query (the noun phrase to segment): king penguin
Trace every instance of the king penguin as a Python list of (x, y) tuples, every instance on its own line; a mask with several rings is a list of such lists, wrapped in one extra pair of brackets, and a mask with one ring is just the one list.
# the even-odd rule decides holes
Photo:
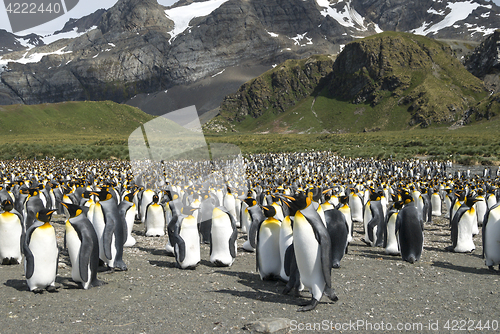
[(472, 252), (475, 248), (473, 240), (473, 233), (474, 223), (477, 227), (477, 219), (475, 211), (473, 207), (474, 204), (480, 200), (468, 197), (456, 212), (451, 223), (451, 237), (452, 245), (447, 247), (446, 250), (461, 253)]
[(248, 206), (247, 210), (249, 214), (251, 221), (249, 229), (247, 235), (247, 239), (244, 243), (242, 247), (245, 251), (251, 252), (255, 252), (257, 234), (261, 224), (265, 219), (265, 217), (260, 206), (254, 198), (248, 196), (244, 201)]
[[(111, 193), (103, 189), (97, 194), (99, 197), (99, 204), (101, 205), (104, 222), (104, 228), (102, 236), (102, 245), (105, 257), (105, 261), (110, 269), (113, 270), (117, 269), (123, 271), (127, 270), (127, 267), (123, 260), (123, 246), (125, 242), (126, 223), (120, 219), (117, 202), (113, 198)], [(101, 240), (98, 241), (101, 245)]]
[(393, 202), (393, 208), (387, 213), (386, 220), (386, 230), (384, 242), (384, 249), (386, 254), (393, 255), (399, 255), (400, 253), (398, 239), (396, 232), (396, 223), (399, 211), (402, 209), (403, 203), (402, 201), (397, 201), (397, 200)]
[(154, 194), (151, 201), (147, 206), (145, 210), (145, 217), (144, 221), (145, 229), (145, 235), (148, 236), (157, 236), (157, 237), (165, 235), (165, 217), (163, 208), (159, 203), (158, 205), (159, 197), (157, 194)]
[(22, 260), (22, 252), (21, 252), (24, 234), (23, 219), (22, 215), (14, 209), (13, 201), (9, 199), (5, 199), (2, 203), (2, 209), (5, 211), (0, 214), (0, 259), (2, 265), (16, 264), (20, 264)]
[(122, 200), (118, 206), (119, 213), (120, 215), (120, 219), (126, 222), (127, 231), (126, 234), (126, 240), (123, 247), (133, 247), (136, 243), (136, 239), (132, 236), (132, 232), (135, 220), (136, 206), (133, 201), (134, 192), (125, 195)]
[(198, 231), (197, 219), (193, 214), (197, 209), (190, 207), (182, 207), (183, 214), (180, 215), (173, 226), (173, 230), (171, 234), (173, 248), (177, 264), (182, 269), (194, 269), (199, 263), (201, 259), (200, 250), (200, 237)]
[(347, 254), (348, 250), (348, 237), (349, 231), (348, 227), (347, 222), (344, 215), (340, 211), (336, 209), (329, 209), (324, 212), (327, 225), (327, 229), (330, 237), (331, 243), (331, 252), (332, 268), (340, 268), (340, 262), (345, 254)]
[(409, 192), (406, 191), (402, 193), (402, 199), (404, 203), (404, 206), (397, 216), (396, 223), (396, 232), (398, 236), (402, 259), (412, 264), (420, 259), (423, 250), (424, 234), (423, 235), (424, 227), (421, 215), (418, 211)]
[(275, 208), (271, 205), (263, 207), (264, 213), (266, 219), (261, 223), (257, 233), (256, 262), (256, 268), (262, 280), (272, 280), (280, 278), (281, 267), (280, 248), (279, 242), (280, 236), (281, 221), (275, 218), (276, 212)]
[(45, 289), (50, 292), (55, 292), (57, 289), (55, 285), (55, 281), (57, 273), (59, 253), (56, 238), (55, 228), (51, 225), (50, 220), (54, 210), (43, 209), (36, 214), (36, 220), (26, 232), (26, 236), (23, 248), (25, 256), (24, 269), (25, 267), (25, 275), (29, 289), (36, 293), (41, 293)]
[(237, 254), (236, 245), (237, 237), (238, 233), (235, 220), (229, 212), (222, 206), (214, 208), (212, 216), (212, 222), (210, 238), (210, 262), (218, 266), (232, 266)]
[(337, 301), (338, 298), (331, 286), (331, 270), (332, 266), (331, 255), (331, 243), (329, 234), (319, 215), (312, 205), (311, 199), (301, 192), (294, 197), (286, 197), (296, 207), (297, 211), (294, 217), (293, 233), (294, 241), (293, 240), (295, 258), (300, 276), (300, 280), (304, 286), (308, 288), (312, 295), (312, 299), (297, 311), (309, 311), (315, 308), (324, 294), (328, 296), (332, 301)]
[(496, 204), (489, 209), (485, 215), (482, 228), (483, 257), (486, 265), (490, 270), (494, 271), (494, 265), (499, 265), (499, 271), (500, 269), (500, 204)]
[(65, 225), (65, 241), (68, 251), (72, 268), (72, 279), (80, 284), (85, 289), (103, 285), (103, 282), (97, 279), (97, 274), (99, 263), (99, 245), (97, 235), (91, 223), (82, 210), (80, 206), (72, 204), (62, 203), (63, 206), (66, 207), (69, 215)]
[(348, 204), (348, 196), (339, 196), (339, 203), (337, 207), (340, 212), (343, 213), (346, 219), (348, 226), (349, 233), (348, 234), (348, 243), (352, 242), (353, 236), (353, 226), (351, 216), (351, 212), (350, 208)]

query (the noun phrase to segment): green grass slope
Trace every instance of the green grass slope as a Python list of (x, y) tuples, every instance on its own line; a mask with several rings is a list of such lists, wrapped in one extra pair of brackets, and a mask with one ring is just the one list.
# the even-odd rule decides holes
[[(213, 133), (230, 132), (274, 133), (335, 133), (389, 131), (451, 124), (463, 118), (466, 111), (488, 96), (482, 81), (470, 74), (456, 58), (447, 44), (421, 36), (406, 33), (386, 32), (349, 43), (336, 59), (330, 71), (321, 79), (314, 80), (319, 84), (309, 90), (309, 95), (285, 108), (277, 108), (275, 100), (298, 99), (293, 90), (282, 90), (283, 82), (300, 82), (299, 77), (291, 68), (290, 64), (283, 64), (285, 70), (280, 70), (281, 66), (248, 83), (235, 95), (223, 102), (220, 115), (210, 122), (205, 128)], [(278, 73), (288, 74), (288, 79), (273, 80)], [(286, 104), (277, 104), (281, 107)]]
[(0, 106), (0, 159), (27, 158), (43, 158), (47, 157), (91, 159), (96, 158), (102, 159), (111, 157), (124, 158), (128, 157), (127, 139), (134, 130), (154, 118), (137, 108), (108, 101), (100, 102), (68, 102), (52, 104)]

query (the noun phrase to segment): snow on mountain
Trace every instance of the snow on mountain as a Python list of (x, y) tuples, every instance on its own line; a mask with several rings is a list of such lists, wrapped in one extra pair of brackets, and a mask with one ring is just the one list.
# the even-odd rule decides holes
[[(458, 22), (466, 19), (471, 15), (473, 11), (480, 7), (491, 9), (493, 5), (480, 5), (479, 3), (471, 1), (466, 1), (462, 2), (448, 3), (446, 7), (448, 14), (442, 11), (439, 12), (432, 8), (427, 11), (428, 13), (440, 15), (445, 16), (442, 20), (436, 23), (430, 22), (424, 22), (421, 27), (413, 30), (412, 32), (416, 34), (423, 35), (434, 34), (441, 30), (445, 28), (454, 26)], [(496, 29), (492, 29), (492, 33), (493, 31)]]
[[(366, 31), (369, 29), (365, 24), (365, 20), (351, 5), (351, 0), (343, 1), (344, 5), (343, 10), (338, 10), (336, 6), (332, 7), (329, 0), (316, 0), (317, 4), (324, 9), (320, 12), (324, 17), (329, 16), (338, 22), (342, 26), (350, 28), (354, 28), (360, 31)], [(375, 31), (378, 33), (383, 32), (375, 23)]]
[[(183, 33), (186, 29), (190, 28), (189, 23), (191, 20), (197, 17), (202, 17), (208, 15), (218, 8), (224, 3), (229, 0), (208, 0), (204, 2), (194, 2), (188, 5), (173, 8), (165, 10), (165, 13), (168, 18), (174, 22), (174, 29), (170, 33), (171, 37), (170, 42), (174, 40), (179, 34)], [(159, 2), (161, 5), (162, 3), (160, 0)]]

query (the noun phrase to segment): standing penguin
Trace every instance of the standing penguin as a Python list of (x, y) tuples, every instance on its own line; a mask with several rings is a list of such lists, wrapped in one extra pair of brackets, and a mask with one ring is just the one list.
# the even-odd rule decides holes
[(126, 238), (124, 245), (124, 247), (133, 247), (136, 243), (136, 239), (131, 235), (133, 228), (135, 219), (136, 207), (133, 201), (134, 193), (127, 193), (123, 198), (123, 199), (118, 206), (119, 213), (121, 221), (125, 221), (127, 229)]
[(374, 191), (370, 191), (370, 202), (371, 218), (367, 225), (367, 232), (369, 240), (371, 246), (382, 247), (385, 236), (386, 230), (385, 221), (381, 201), (381, 195)]
[(122, 258), (123, 256), (123, 246), (125, 242), (126, 232), (125, 222), (121, 220), (118, 210), (118, 206), (111, 193), (103, 189), (97, 194), (99, 197), (99, 203), (101, 206), (105, 224), (102, 236), (102, 246), (108, 267), (113, 270), (117, 269), (125, 271), (127, 267)]
[(290, 279), (291, 257), (291, 252), (293, 252), (293, 236), (292, 223), (291, 219), (289, 215), (286, 215), (281, 223), (279, 241), (281, 265), (280, 274), (281, 279), (286, 282)]
[(22, 259), (22, 251), (21, 253), (24, 233), (22, 215), (14, 209), (13, 202), (9, 199), (5, 199), (2, 203), (2, 209), (5, 211), (0, 214), (0, 259), (2, 265), (16, 264), (20, 264)]
[(351, 212), (351, 218), (353, 222), (362, 222), (363, 220), (363, 206), (364, 208), (363, 202), (361, 198), (356, 192), (356, 188), (350, 188), (350, 192), (348, 196), (349, 198), (349, 205)]
[(245, 250), (251, 252), (255, 251), (257, 234), (261, 224), (265, 219), (265, 217), (260, 206), (254, 198), (248, 196), (244, 201), (248, 206), (247, 210), (249, 214), (251, 221), (249, 229), (247, 235), (247, 239), (244, 243), (242, 247)]
[(331, 243), (331, 252), (332, 268), (339, 268), (341, 259), (343, 258), (344, 254), (347, 254), (348, 248), (348, 237), (349, 231), (348, 227), (347, 222), (344, 215), (340, 211), (336, 209), (325, 210), (325, 217), (327, 225), (327, 229), (330, 237)]
[(175, 256), (177, 263), (181, 269), (194, 269), (199, 263), (201, 259), (200, 250), (200, 237), (198, 231), (197, 219), (193, 214), (196, 209), (189, 207), (183, 207), (183, 213), (177, 219), (174, 225), (169, 226), (174, 229), (169, 235), (171, 238)]
[(459, 253), (472, 252), (475, 248), (473, 240), (473, 233), (474, 223), (477, 227), (477, 219), (475, 211), (473, 207), (474, 203), (478, 202), (478, 199), (474, 199), (469, 197), (465, 201), (456, 212), (451, 223), (451, 237), (452, 245), (447, 247), (446, 250)]
[(393, 208), (389, 211), (386, 217), (386, 230), (384, 242), (383, 246), (386, 254), (393, 255), (399, 255), (400, 253), (397, 233), (396, 232), (396, 223), (399, 211), (402, 209), (403, 203), (404, 202), (395, 200), (393, 204)]
[(266, 219), (261, 223), (257, 234), (256, 257), (256, 267), (262, 280), (271, 280), (280, 278), (281, 264), (279, 239), (280, 241), (280, 235), (281, 221), (275, 218), (276, 212), (275, 208), (271, 205), (263, 207), (264, 213)]
[(402, 259), (412, 264), (420, 259), (422, 253), (424, 237), (423, 230), (424, 230), (423, 221), (419, 212), (414, 204), (412, 196), (406, 191), (402, 195), (402, 199), (405, 205), (399, 213), (396, 220), (396, 232), (398, 235), (399, 242)]
[(201, 236), (201, 242), (208, 244), (210, 243), (210, 235), (213, 209), (215, 208), (215, 199), (209, 196), (208, 192), (201, 193), (201, 199), (200, 208), (198, 213), (199, 227), (199, 232)]
[(217, 207), (213, 209), (210, 241), (210, 262), (218, 266), (231, 266), (235, 259), (237, 254), (236, 247), (237, 235), (238, 233), (235, 220), (229, 212), (223, 207)]
[(45, 289), (50, 292), (55, 292), (57, 289), (55, 285), (55, 281), (57, 273), (58, 259), (59, 253), (56, 238), (55, 228), (49, 223), (54, 210), (43, 209), (36, 214), (36, 220), (26, 232), (26, 236), (23, 248), (25, 256), (24, 269), (25, 267), (25, 275), (29, 289), (36, 293), (41, 293)]
[(431, 214), (438, 217), (442, 215), (442, 204), (441, 197), (439, 193), (437, 188), (432, 188), (431, 203), (432, 210)]
[(324, 294), (328, 296), (333, 302), (339, 300), (331, 286), (331, 270), (332, 266), (331, 255), (331, 243), (329, 234), (319, 215), (312, 205), (311, 199), (301, 192), (294, 197), (285, 197), (295, 206), (297, 211), (294, 217), (293, 233), (294, 239), (293, 243), (294, 247), (294, 252), (301, 283), (309, 289), (312, 295), (312, 299), (297, 311), (308, 311), (315, 308)]
[(348, 236), (348, 243), (352, 242), (353, 236), (353, 226), (351, 216), (351, 212), (350, 208), (348, 204), (348, 196), (340, 196), (339, 199), (339, 203), (337, 207), (340, 212), (343, 213), (346, 219), (348, 226), (349, 231)]
[(159, 197), (157, 194), (154, 194), (151, 203), (148, 204), (146, 208), (144, 224), (146, 229), (145, 236), (161, 236), (165, 235), (165, 217), (163, 208), (159, 203), (158, 205)]
[(97, 272), (99, 264), (99, 245), (96, 232), (89, 220), (78, 205), (62, 203), (63, 206), (68, 209), (69, 217), (65, 225), (65, 241), (68, 251), (72, 267), (72, 279), (76, 282), (80, 283), (84, 290), (89, 288), (103, 285), (103, 282), (97, 279)]
[(499, 265), (499, 271), (500, 269), (500, 204), (496, 204), (488, 210), (489, 211), (485, 214), (482, 229), (483, 256), (486, 265), (490, 270), (494, 270), (494, 265)]

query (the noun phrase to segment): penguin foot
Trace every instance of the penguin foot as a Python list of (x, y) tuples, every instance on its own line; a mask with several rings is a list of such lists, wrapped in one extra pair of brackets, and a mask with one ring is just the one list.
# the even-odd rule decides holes
[[(493, 272), (495, 272), (495, 270), (493, 266), (488, 266), (488, 269)], [(500, 271), (500, 268), (499, 269)]]
[(59, 287), (60, 286), (49, 286), (45, 289), (50, 293), (53, 293), (58, 291)]
[(8, 258), (3, 258), (2, 261), (2, 263), (0, 264), (5, 265), (9, 265), (10, 263), (10, 259)]
[(95, 279), (95, 280), (91, 282), (90, 287), (95, 287), (102, 286), (106, 284), (105, 282), (97, 279)]
[(37, 294), (42, 294), (44, 291), (45, 290), (40, 288), (36, 288), (30, 291)]
[(11, 265), (15, 265), (21, 263), (15, 258), (10, 258), (9, 264)]
[(299, 306), (303, 306), (296, 311), (298, 312), (304, 312), (312, 310), (318, 305), (319, 301), (313, 298), (308, 302), (306, 303), (299, 304)]
[(334, 291), (334, 289), (330, 288), (326, 287), (324, 293), (331, 301), (335, 302), (338, 301), (338, 298)]
[(450, 252), (454, 252), (454, 248), (452, 245), (447, 247), (446, 246), (445, 250)]

